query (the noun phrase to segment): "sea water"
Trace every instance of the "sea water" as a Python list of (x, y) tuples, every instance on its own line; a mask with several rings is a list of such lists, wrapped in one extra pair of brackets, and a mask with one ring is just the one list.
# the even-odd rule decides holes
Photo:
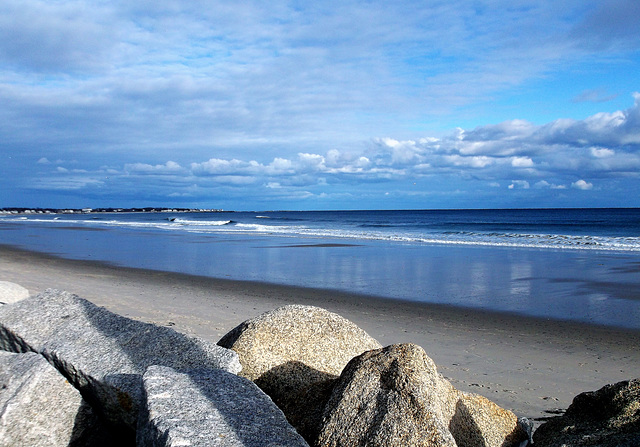
[(0, 217), (0, 243), (70, 258), (103, 261), (119, 265), (223, 278), (258, 281), (344, 291), (391, 298), (475, 308), (540, 317), (573, 320), (640, 329), (640, 209), (530, 209), (522, 210), (307, 211), (117, 213), (8, 215)]

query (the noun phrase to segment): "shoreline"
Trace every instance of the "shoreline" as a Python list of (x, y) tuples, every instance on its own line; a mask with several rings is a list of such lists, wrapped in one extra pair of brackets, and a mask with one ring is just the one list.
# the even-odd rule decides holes
[(0, 244), (0, 280), (20, 284), (34, 294), (49, 288), (67, 290), (121, 315), (139, 320), (172, 327), (178, 331), (215, 342), (242, 321), (286, 304), (315, 305), (337, 313), (355, 323), (384, 345), (410, 342), (421, 346), (436, 363), (439, 371), (458, 389), (483, 395), (520, 416), (536, 419), (552, 415), (546, 412), (568, 407), (573, 397), (579, 393), (598, 389), (608, 383), (634, 378), (640, 364), (640, 331), (629, 329), (531, 317), (435, 304), (404, 301), (329, 290), (225, 279), (115, 266), (104, 262), (71, 260)]
[[(283, 284), (408, 300), (533, 316), (537, 318), (567, 319), (589, 323), (625, 327), (640, 331), (640, 279), (636, 255), (601, 250), (548, 249), (533, 246), (520, 248), (506, 246), (401, 242), (389, 240), (339, 237), (330, 232), (321, 237), (296, 232), (298, 221), (286, 222), (287, 216), (283, 214), (281, 223), (263, 228), (253, 214), (239, 217), (240, 225), (258, 225), (255, 233), (227, 232), (224, 225), (215, 225), (203, 233), (198, 224), (182, 223), (175, 224), (163, 219), (130, 217), (103, 223), (99, 220), (44, 222), (2, 224), (3, 243), (39, 252), (55, 254), (66, 258), (109, 262), (124, 266), (238, 280)], [(337, 216), (328, 216), (330, 223), (320, 225), (349, 235), (349, 226), (331, 223)], [(413, 217), (401, 214), (399, 229)], [(307, 216), (305, 225), (315, 228), (314, 218)], [(282, 225), (292, 229), (291, 233), (275, 231)], [(229, 215), (219, 215), (224, 222), (233, 217)], [(205, 220), (221, 223), (209, 215)], [(365, 217), (374, 221), (381, 216)]]

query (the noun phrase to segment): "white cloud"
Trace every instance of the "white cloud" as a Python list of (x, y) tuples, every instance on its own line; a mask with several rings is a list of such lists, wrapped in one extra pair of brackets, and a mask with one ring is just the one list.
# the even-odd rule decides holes
[(210, 178), (213, 182), (221, 184), (225, 184), (233, 186), (242, 186), (249, 185), (257, 183), (257, 179), (253, 177), (249, 176), (235, 175), (220, 175), (222, 176), (217, 176)]
[(593, 184), (586, 181), (582, 179), (572, 183), (571, 186), (576, 189), (585, 190), (589, 190), (593, 189)]
[(530, 185), (528, 181), (522, 180), (513, 180), (511, 184), (508, 187), (508, 189), (529, 189)]
[(316, 168), (324, 167), (325, 162), (325, 158), (322, 156), (317, 154), (303, 153), (299, 153), (298, 156), (300, 161), (302, 165), (318, 169)]
[(279, 157), (276, 157), (267, 167), (266, 165), (265, 171), (273, 175), (294, 174), (294, 166), (291, 160)]
[(110, 10), (99, 4), (86, 5), (82, 2), (52, 2), (37, 0), (4, 0), (0, 5), (0, 58), (20, 67), (40, 72), (73, 72), (79, 70), (91, 70), (103, 66), (118, 35), (118, 27), (112, 27), (108, 22), (115, 19)]
[(485, 156), (462, 156), (457, 154), (455, 155), (449, 155), (441, 157), (449, 163), (454, 166), (463, 166), (475, 168), (483, 168), (493, 163), (494, 163), (495, 159)]
[(223, 159), (212, 158), (207, 161), (199, 163), (191, 163), (191, 171), (197, 175), (216, 175), (239, 174), (249, 174), (257, 172), (263, 166), (253, 160), (246, 162), (236, 159), (227, 160)]
[(168, 161), (164, 164), (153, 165), (142, 163), (137, 163), (127, 164), (124, 166), (124, 170), (131, 173), (142, 174), (179, 174), (187, 172), (184, 168), (177, 163), (172, 161)]
[[(205, 191), (238, 191), (242, 188), (256, 197), (267, 194), (271, 197), (302, 197), (296, 191), (319, 198), (326, 189), (333, 197), (341, 191), (362, 188), (362, 193), (375, 190), (379, 194), (389, 191), (393, 197), (429, 194), (434, 189), (446, 192), (461, 190), (460, 182), (470, 182), (469, 190), (487, 190), (506, 185), (508, 189), (534, 194), (547, 190), (565, 190), (602, 191), (608, 180), (640, 178), (640, 147), (633, 145), (612, 144), (610, 126), (591, 124), (602, 121), (604, 115), (598, 114), (581, 121), (561, 120), (538, 126), (520, 121), (510, 121), (466, 131), (457, 130), (449, 135), (404, 140), (391, 138), (377, 138), (350, 149), (330, 149), (325, 152), (300, 151), (294, 156), (283, 154), (261, 161), (252, 158), (218, 157), (181, 163), (171, 160), (161, 164), (139, 163), (126, 163), (120, 166), (102, 166), (81, 176), (82, 169), (70, 169), (40, 161), (39, 166), (44, 175), (38, 185), (49, 184), (52, 190), (72, 190), (93, 189), (108, 180), (110, 187), (119, 184), (124, 189), (133, 182), (147, 182), (145, 189), (176, 198), (206, 196)], [(634, 106), (622, 112), (607, 114), (608, 118), (624, 116), (624, 123), (617, 125), (621, 132), (634, 133), (633, 124), (638, 108), (637, 97)], [(425, 190), (393, 191), (387, 187), (373, 188), (376, 184), (405, 185), (407, 180), (427, 186)], [(575, 178), (601, 178), (597, 189), (592, 183)], [(587, 127), (579, 141), (570, 136)], [(51, 180), (47, 180), (46, 169), (51, 174)], [(601, 140), (609, 140), (605, 146)]]
[(605, 148), (591, 147), (590, 151), (593, 156), (597, 158), (604, 158), (611, 157), (615, 155), (615, 151), (611, 150), (612, 149)]
[(552, 185), (548, 182), (544, 180), (542, 180), (540, 181), (535, 183), (534, 186), (534, 187), (539, 188), (547, 188), (551, 186)]
[(88, 188), (94, 188), (103, 186), (105, 182), (90, 176), (77, 176), (69, 176), (58, 178), (43, 178), (37, 179), (28, 187), (31, 189), (42, 190), (75, 191), (85, 190)]
[(537, 181), (534, 185), (535, 188), (542, 189), (546, 189), (546, 188), (559, 190), (566, 189), (566, 186), (564, 185), (553, 184), (546, 181), (546, 180)]
[(532, 159), (528, 157), (512, 157), (511, 161), (511, 165), (514, 167), (519, 168), (529, 168), (534, 166), (534, 163)]
[[(597, 191), (619, 179), (637, 179), (640, 172), (640, 94), (630, 109), (594, 114), (586, 119), (559, 119), (540, 126), (524, 119), (497, 120), (520, 115), (539, 122), (535, 104), (583, 115), (596, 103), (610, 100), (624, 87), (575, 85), (547, 104), (548, 96), (522, 93), (516, 106), (510, 91), (528, 92), (532, 85), (553, 83), (588, 66), (601, 70), (603, 80), (623, 67), (636, 68), (638, 47), (637, 1), (621, 0), (605, 6), (593, 0), (539, 3), (513, 8), (513, 1), (481, 2), (458, 0), (423, 5), (417, 2), (283, 2), (234, 4), (218, 1), (107, 2), (23, 0), (0, 1), (0, 129), (2, 153), (33, 170), (8, 175), (4, 184), (48, 184), (59, 191), (67, 178), (69, 190), (95, 189), (108, 178), (109, 190), (132, 196), (133, 184), (164, 197), (205, 197), (213, 191), (245, 190), (248, 197), (268, 191), (274, 197), (334, 197), (342, 191), (390, 192), (396, 198), (408, 178), (431, 189), (470, 191), (503, 185), (519, 188), (534, 184), (532, 190), (587, 186), (573, 180), (581, 178), (598, 179)], [(444, 131), (461, 123), (469, 123), (447, 135)], [(56, 160), (80, 160), (77, 165)]]
[[(29, 122), (28, 130), (61, 130), (47, 133), (49, 140), (60, 134), (82, 142), (89, 140), (98, 148), (131, 144), (139, 151), (153, 154), (164, 145), (166, 160), (176, 148), (199, 146), (192, 159), (206, 159), (207, 144), (223, 145), (239, 142), (244, 149), (259, 140), (276, 149), (283, 140), (295, 148), (297, 142), (320, 142), (321, 147), (302, 149), (306, 152), (324, 152), (326, 148), (379, 135), (403, 136), (405, 119), (453, 117), (461, 106), (486, 102), (490, 96), (585, 56), (570, 45), (571, 20), (581, 20), (587, 7), (575, 0), (561, 6), (550, 4), (525, 9), (504, 7), (508, 2), (499, 1), (489, 11), (463, 0), (427, 6), (414, 2), (347, 2), (338, 6), (323, 1), (296, 5), (277, 0), (267, 6), (254, 2), (238, 7), (221, 1), (155, 2), (151, 8), (145, 3), (115, 2), (96, 5), (79, 0), (72, 2), (47, 2), (39, 0), (8, 0), (2, 3), (0, 26), (8, 38), (0, 40), (0, 60), (7, 69), (0, 78), (1, 102), (12, 98), (11, 115), (16, 122)], [(409, 135), (391, 155), (395, 163), (416, 163), (421, 145), (434, 144), (432, 136), (411, 140)], [(460, 155), (484, 155), (514, 152), (505, 141), (492, 147), (470, 140), (471, 130)], [(521, 138), (533, 125), (522, 120), (513, 120), (484, 131), (500, 132), (503, 126), (513, 133), (519, 125)], [(215, 158), (258, 158), (255, 153), (216, 153)], [(276, 156), (291, 159), (291, 151)], [(537, 23), (547, 23), (543, 31)]]

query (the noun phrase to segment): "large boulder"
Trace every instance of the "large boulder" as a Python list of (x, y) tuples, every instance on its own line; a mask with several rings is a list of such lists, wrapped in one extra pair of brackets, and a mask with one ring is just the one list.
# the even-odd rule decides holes
[(4, 281), (0, 281), (0, 305), (8, 304), (12, 304), (19, 301), (29, 297), (29, 291), (25, 288), (17, 284), (10, 282)]
[(536, 447), (558, 447), (562, 446), (573, 447), (583, 446), (622, 447), (640, 446), (640, 378), (607, 385), (596, 391), (582, 393), (576, 396), (564, 415), (552, 418), (540, 426), (533, 434), (533, 439)]
[(298, 305), (281, 307), (244, 322), (224, 336), (217, 344), (238, 352), (243, 369), (240, 375), (253, 381), (270, 396), (284, 412), (290, 422), (308, 440), (315, 438), (323, 407), (335, 381), (346, 364), (354, 357), (368, 350), (382, 347), (379, 343), (356, 325), (343, 317), (318, 307)]
[(505, 410), (483, 397), (458, 391), (437, 372), (435, 364), (418, 345), (410, 344), (401, 344), (367, 352), (353, 359), (345, 368), (335, 386), (325, 408), (317, 446), (421, 446), (474, 446), (497, 447), (518, 446), (520, 442), (528, 439), (528, 435), (512, 412)]
[(0, 446), (63, 447), (77, 444), (86, 427), (77, 420), (83, 409), (83, 400), (79, 392), (41, 356), (35, 353), (16, 354), (0, 351)]
[(188, 446), (253, 447), (274, 446), (309, 447), (304, 440), (287, 421), (282, 411), (278, 409), (271, 399), (249, 380), (222, 370), (197, 370), (179, 373), (169, 367), (151, 366), (144, 376), (144, 387), (147, 398), (147, 404), (140, 417), (137, 436), (139, 446), (157, 447)]
[(178, 333), (169, 328), (156, 326), (129, 319), (112, 313), (70, 293), (53, 290), (48, 290), (42, 294), (0, 308), (0, 347), (5, 350), (20, 352), (32, 351), (39, 352), (52, 364), (79, 390), (86, 401), (111, 423), (125, 430), (135, 430), (139, 405), (142, 401), (142, 376), (150, 365), (168, 366), (180, 371), (198, 368), (221, 368), (236, 374), (241, 369), (237, 354), (214, 344)]

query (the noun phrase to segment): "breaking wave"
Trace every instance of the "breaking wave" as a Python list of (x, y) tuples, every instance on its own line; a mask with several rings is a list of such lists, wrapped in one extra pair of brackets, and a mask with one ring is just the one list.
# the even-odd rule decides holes
[[(530, 231), (534, 226), (518, 228), (514, 223), (492, 223), (490, 228), (482, 222), (464, 223), (438, 221), (436, 226), (418, 220), (396, 222), (388, 216), (366, 221), (345, 219), (343, 214), (329, 219), (326, 215), (321, 219), (300, 218), (276, 213), (272, 215), (248, 213), (236, 213), (234, 219), (216, 219), (210, 217), (228, 217), (215, 215), (197, 215), (181, 217), (170, 217), (150, 215), (138, 216), (104, 216), (105, 219), (68, 217), (40, 217), (8, 216), (0, 217), (0, 221), (23, 225), (32, 223), (54, 227), (62, 224), (89, 227), (112, 228), (128, 228), (209, 234), (227, 234), (270, 235), (297, 238), (346, 239), (360, 241), (382, 241), (406, 244), (432, 244), (559, 249), (603, 250), (633, 252), (640, 252), (640, 238), (635, 230), (626, 231), (626, 235), (615, 235), (563, 234), (555, 231), (571, 231), (570, 220), (563, 220), (563, 226), (547, 225), (540, 231)], [(588, 232), (590, 227), (582, 226), (581, 232)], [(597, 232), (597, 228), (593, 226), (593, 232)], [(463, 225), (469, 228), (460, 229)]]

